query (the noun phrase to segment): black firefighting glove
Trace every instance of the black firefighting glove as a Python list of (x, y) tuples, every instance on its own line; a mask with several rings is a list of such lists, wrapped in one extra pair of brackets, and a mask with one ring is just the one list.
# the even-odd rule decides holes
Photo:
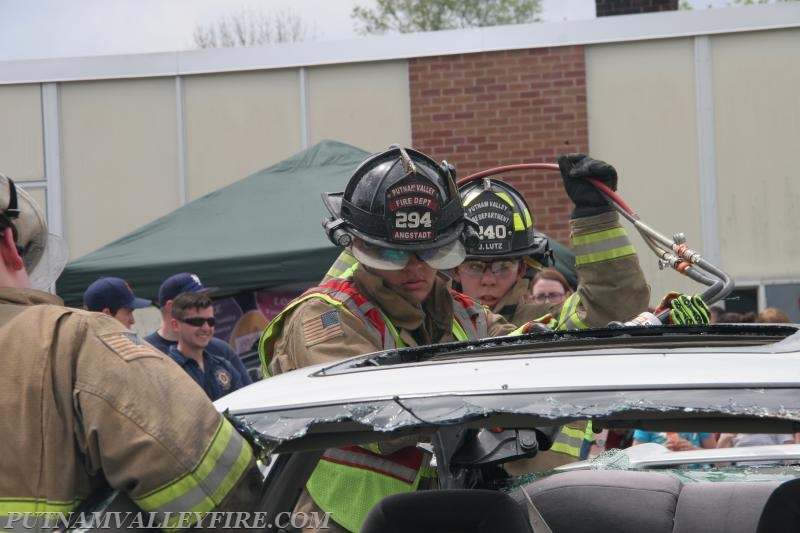
[(617, 184), (617, 173), (613, 166), (603, 161), (594, 159), (582, 154), (563, 154), (557, 159), (566, 192), (575, 205), (571, 218), (579, 218), (595, 215), (614, 210), (599, 190), (583, 178), (590, 177), (597, 179), (616, 192)]
[(700, 295), (689, 296), (685, 294), (681, 294), (674, 292), (670, 292), (664, 297), (656, 310), (656, 314), (665, 309), (670, 308), (668, 323), (679, 325), (700, 325), (709, 323), (709, 308)]

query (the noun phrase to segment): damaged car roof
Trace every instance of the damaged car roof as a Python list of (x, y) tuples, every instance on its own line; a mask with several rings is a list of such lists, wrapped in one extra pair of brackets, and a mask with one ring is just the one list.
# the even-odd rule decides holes
[(606, 427), (639, 427), (651, 430), (756, 431), (770, 433), (800, 432), (800, 333), (797, 326), (750, 324), (708, 326), (627, 328), (541, 333), (380, 352), (300, 369), (263, 380), (217, 400), (217, 408), (241, 417), (262, 435), (272, 451), (282, 452), (393, 438), (406, 433), (427, 433), (448, 425), (498, 426), (508, 428), (590, 419)]

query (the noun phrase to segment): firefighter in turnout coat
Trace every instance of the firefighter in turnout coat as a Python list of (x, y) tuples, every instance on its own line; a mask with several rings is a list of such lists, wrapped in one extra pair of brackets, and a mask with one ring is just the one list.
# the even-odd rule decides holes
[[(153, 524), (172, 530), (193, 526), (199, 513), (214, 511), (254, 511), (261, 480), (249, 445), (216, 410), (200, 388), (165, 355), (150, 347), (114, 318), (102, 314), (64, 307), (59, 297), (29, 287), (35, 278), (50, 286), (67, 260), (57, 237), (47, 235), (45, 219), (31, 197), (0, 174), (0, 338), (4, 368), (0, 378), (0, 424), (2, 428), (0, 494), (0, 519), (13, 530), (56, 525), (56, 513), (72, 513), (95, 492), (109, 486), (127, 494), (140, 509), (152, 513)], [(29, 512), (26, 520), (13, 520)], [(181, 522), (180, 512), (189, 515)]]

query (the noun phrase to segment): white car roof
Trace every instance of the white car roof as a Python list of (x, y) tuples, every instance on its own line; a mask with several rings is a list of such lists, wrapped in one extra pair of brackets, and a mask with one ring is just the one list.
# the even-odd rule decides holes
[(700, 427), (711, 418), (742, 418), (778, 421), (767, 432), (789, 433), (800, 416), (800, 336), (795, 326), (727, 325), (702, 328), (638, 328), (634, 331), (598, 330), (526, 336), (392, 351), (350, 358), (340, 363), (303, 368), (254, 383), (215, 402), (218, 408), (246, 418), (270, 439), (281, 442), (302, 437), (312, 426), (324, 423), (331, 432), (336, 425), (353, 424), (366, 431), (391, 432), (406, 428), (454, 424), (494, 417), (506, 423), (524, 415), (532, 423), (557, 423), (583, 417), (630, 423), (662, 418), (667, 425), (696, 418)]

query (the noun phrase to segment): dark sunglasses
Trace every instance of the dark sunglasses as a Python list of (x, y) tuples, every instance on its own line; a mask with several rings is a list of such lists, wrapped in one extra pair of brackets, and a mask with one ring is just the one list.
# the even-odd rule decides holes
[(214, 317), (204, 318), (206, 317), (190, 317), (192, 318), (178, 319), (181, 322), (185, 323), (194, 327), (201, 327), (207, 322), (210, 327), (214, 327), (216, 321)]

